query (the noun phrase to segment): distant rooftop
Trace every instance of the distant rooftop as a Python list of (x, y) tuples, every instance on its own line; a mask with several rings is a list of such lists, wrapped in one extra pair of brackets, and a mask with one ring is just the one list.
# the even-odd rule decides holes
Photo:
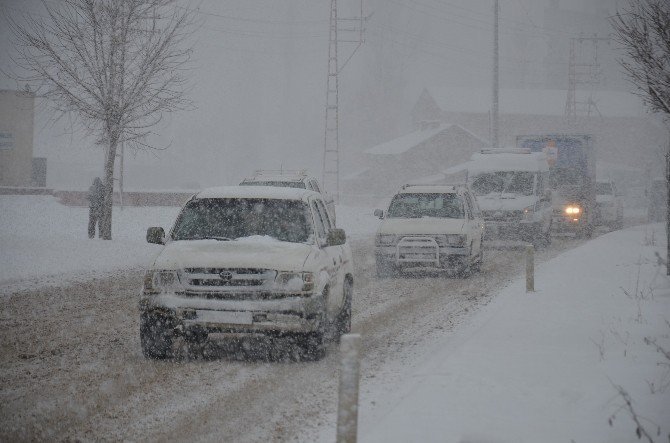
[(405, 135), (363, 150), (364, 153), (374, 155), (397, 155), (408, 151), (413, 148), (426, 142), (438, 135), (449, 130), (454, 127), (457, 127), (486, 144), (488, 144), (488, 142), (478, 137), (471, 132), (459, 125), (453, 124), (441, 124), (434, 122), (427, 122), (423, 128), (409, 133)]

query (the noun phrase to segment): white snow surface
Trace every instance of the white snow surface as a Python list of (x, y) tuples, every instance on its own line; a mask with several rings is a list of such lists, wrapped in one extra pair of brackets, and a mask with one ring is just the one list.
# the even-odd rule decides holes
[[(113, 207), (113, 240), (89, 239), (87, 235), (88, 208), (61, 205), (53, 196), (24, 196), (2, 195), (0, 199), (0, 293), (48, 284), (59, 284), (65, 281), (83, 280), (110, 275), (120, 270), (148, 268), (163, 246), (146, 243), (146, 229), (151, 226), (162, 226), (168, 231), (181, 208), (175, 207)], [(338, 226), (343, 227), (350, 238), (373, 236), (379, 221), (372, 214), (372, 209), (342, 206), (337, 208)]]
[(664, 255), (664, 226), (656, 224), (606, 234), (538, 266), (535, 277), (535, 292), (525, 293), (525, 279), (519, 278), (498, 292), (490, 304), (476, 314), (470, 324), (425, 345), (422, 355), (413, 366), (400, 368), (402, 383), (391, 386), (378, 376), (361, 384), (359, 439), (364, 442), (438, 441), (443, 442), (637, 442), (634, 424), (615, 386), (620, 386), (630, 394), (636, 412), (645, 419), (641, 422), (654, 437), (660, 425), (662, 442), (670, 435), (670, 396), (668, 360), (651, 345), (645, 343), (645, 338), (655, 339), (665, 350), (670, 350), (670, 281), (654, 255), (656, 251)]

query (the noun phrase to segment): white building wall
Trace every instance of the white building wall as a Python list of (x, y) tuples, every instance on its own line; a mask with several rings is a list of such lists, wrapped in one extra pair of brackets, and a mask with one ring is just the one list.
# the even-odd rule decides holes
[(0, 90), (0, 186), (31, 186), (32, 174), (34, 111), (35, 97), (32, 93), (8, 90)]

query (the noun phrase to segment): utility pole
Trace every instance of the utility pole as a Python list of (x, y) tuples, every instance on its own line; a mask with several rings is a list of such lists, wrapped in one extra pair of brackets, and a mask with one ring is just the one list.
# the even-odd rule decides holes
[(121, 145), (120, 167), (119, 185), (119, 189), (120, 205), (121, 209), (123, 209), (123, 187), (124, 165), (124, 144), (125, 144), (122, 140)]
[(499, 46), (498, 33), (499, 7), (498, 0), (494, 0), (493, 8), (494, 8), (493, 57), (493, 74), (492, 97), (492, 148), (497, 149), (499, 146), (499, 109), (498, 105), (499, 99)]
[[(339, 153), (339, 74), (364, 42), (364, 23), (369, 17), (363, 17), (363, 0), (360, 0), (360, 16), (352, 18), (338, 18), (338, 0), (331, 0), (329, 29), (328, 72), (326, 90), (325, 125), (323, 158), (322, 181), (324, 188), (332, 194), (336, 202), (339, 202), (340, 193), (339, 186), (339, 166), (340, 162)], [(357, 44), (341, 66), (338, 60), (338, 43), (352, 43)], [(348, 23), (350, 27), (340, 28), (340, 23)]]
[(666, 242), (666, 275), (670, 276), (670, 137), (668, 143), (668, 151), (665, 155), (666, 159), (666, 178), (665, 176), (666, 182)]

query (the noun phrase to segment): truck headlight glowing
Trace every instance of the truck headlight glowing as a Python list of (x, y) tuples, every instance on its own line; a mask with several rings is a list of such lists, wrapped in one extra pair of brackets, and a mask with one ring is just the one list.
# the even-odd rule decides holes
[(308, 292), (314, 290), (314, 274), (311, 272), (279, 272), (276, 277), (275, 281), (277, 285), (286, 290)]
[(565, 209), (565, 213), (569, 215), (573, 215), (580, 214), (581, 210), (582, 209), (578, 206), (567, 206)]

